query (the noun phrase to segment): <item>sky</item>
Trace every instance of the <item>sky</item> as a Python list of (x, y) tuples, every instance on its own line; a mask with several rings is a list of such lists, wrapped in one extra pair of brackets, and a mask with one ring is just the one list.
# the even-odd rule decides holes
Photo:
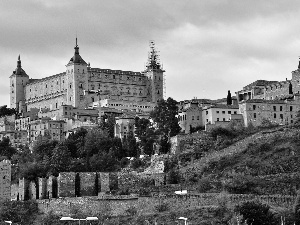
[(149, 49), (149, 41), (154, 40), (164, 68), (166, 77), (166, 97), (171, 97), (178, 101), (196, 98), (220, 99), (227, 96), (228, 89), (232, 94), (258, 79), (280, 81), (291, 78), (291, 71), (297, 70), (300, 52), (300, 1), (296, 0), (184, 0), (86, 0), (58, 0), (54, 1), (32, 0), (0, 0), (0, 105), (9, 105), (9, 77), (16, 67), (18, 55), (21, 55), (22, 67), (30, 77), (36, 79), (60, 73), (65, 71), (65, 66), (74, 53), (75, 39), (77, 34), (80, 54), (85, 61), (90, 63), (92, 67), (97, 68), (132, 71), (138, 72), (143, 70), (146, 62)]

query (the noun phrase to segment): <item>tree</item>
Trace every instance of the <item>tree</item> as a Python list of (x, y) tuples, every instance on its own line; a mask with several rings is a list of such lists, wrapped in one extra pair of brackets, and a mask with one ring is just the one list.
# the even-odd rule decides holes
[(126, 137), (128, 138), (124, 138), (123, 145), (123, 151), (126, 152), (126, 156), (129, 157), (137, 157), (137, 145), (135, 137), (131, 134)]
[[(157, 105), (154, 110), (150, 113), (150, 117), (153, 119), (154, 125), (157, 131), (157, 134), (161, 137), (163, 137), (159, 140), (165, 142), (170, 143), (170, 137), (172, 137), (176, 135), (180, 132), (181, 129), (178, 123), (177, 115), (178, 113), (178, 105), (177, 107), (178, 102), (171, 98), (168, 98), (166, 101), (162, 99), (158, 101)], [(160, 143), (162, 147), (163, 146), (165, 147), (168, 146), (164, 143)], [(163, 152), (166, 152), (170, 149), (165, 149), (167, 150), (163, 150)]]
[(9, 138), (3, 138), (1, 142), (0, 140), (0, 156), (3, 156), (9, 158), (7, 159), (11, 159), (12, 156), (17, 152), (15, 148), (13, 147), (11, 147), (10, 140)]
[(228, 90), (227, 101), (227, 105), (232, 105), (232, 97), (230, 91), (231, 90)]
[(143, 149), (143, 153), (148, 155), (152, 155), (153, 151), (153, 144), (157, 138), (157, 135), (153, 126), (149, 119), (135, 117), (135, 136), (139, 139), (138, 146), (141, 149)]
[(111, 115), (104, 115), (99, 125), (100, 129), (104, 130), (109, 134), (107, 135), (111, 138), (114, 138), (114, 132), (115, 120), (115, 116)]
[(42, 161), (43, 160), (45, 155), (46, 155), (49, 157), (51, 157), (53, 149), (55, 148), (58, 143), (59, 142), (55, 140), (51, 140), (51, 137), (47, 136), (38, 136), (38, 138), (36, 142), (34, 143), (33, 150), (32, 150), (34, 158), (38, 161)]
[(235, 207), (235, 211), (242, 215), (243, 217), (243, 222), (247, 221), (247, 224), (258, 225), (274, 225), (279, 223), (276, 221), (274, 216), (270, 210), (269, 211), (270, 207), (269, 206), (258, 202), (249, 201), (242, 203), (242, 204)]
[(65, 172), (69, 171), (69, 163), (65, 163), (68, 162), (70, 162), (71, 158), (71, 155), (67, 147), (62, 143), (60, 143), (54, 148), (53, 153), (50, 160), (50, 170), (53, 175), (57, 176), (59, 173), (60, 172)]
[(5, 106), (1, 106), (0, 109), (0, 117), (9, 116), (17, 113), (15, 109), (13, 108), (7, 108), (7, 105), (3, 105)]

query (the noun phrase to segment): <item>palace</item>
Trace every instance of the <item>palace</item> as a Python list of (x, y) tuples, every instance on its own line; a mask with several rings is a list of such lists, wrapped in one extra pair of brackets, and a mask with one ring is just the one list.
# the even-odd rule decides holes
[(76, 108), (83, 109), (93, 105), (93, 102), (99, 102), (104, 99), (126, 102), (149, 103), (156, 103), (159, 99), (163, 99), (165, 85), (164, 80), (164, 71), (159, 61), (159, 57), (153, 41), (150, 41), (150, 49), (148, 59), (145, 70), (141, 72), (137, 72), (107, 69), (91, 68), (90, 63), (86, 63), (79, 53), (79, 47), (76, 39), (75, 52), (67, 64), (65, 72), (40, 79), (31, 79), (22, 67), (20, 55), (17, 62), (17, 67), (10, 77), (10, 108), (16, 108), (20, 113), (29, 111), (33, 108), (41, 109), (46, 108), (53, 110), (59, 109), (61, 105), (70, 105)]

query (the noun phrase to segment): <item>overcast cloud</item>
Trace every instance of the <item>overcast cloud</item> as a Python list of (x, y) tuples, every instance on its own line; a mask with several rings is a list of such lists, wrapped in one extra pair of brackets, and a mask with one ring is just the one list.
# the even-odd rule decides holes
[(190, 99), (194, 97), (215, 99), (225, 97), (228, 89), (233, 93), (239, 90), (244, 86), (258, 79), (275, 80), (291, 79), (291, 71), (297, 69), (300, 52), (300, 1), (273, 0), (268, 1), (254, 0), (149, 0), (91, 0), (87, 1), (77, 0), (59, 0), (55, 1), (29, 0), (0, 0), (0, 74), (2, 82), (0, 82), (0, 95), (1, 105), (9, 104), (9, 77), (16, 66), (17, 57), (21, 53), (22, 67), (31, 78), (41, 78), (65, 71), (65, 66), (73, 54), (76, 34), (77, 33), (81, 56), (94, 67), (138, 71), (142, 71), (147, 58), (149, 40), (155, 40), (166, 73), (167, 95), (177, 100)]

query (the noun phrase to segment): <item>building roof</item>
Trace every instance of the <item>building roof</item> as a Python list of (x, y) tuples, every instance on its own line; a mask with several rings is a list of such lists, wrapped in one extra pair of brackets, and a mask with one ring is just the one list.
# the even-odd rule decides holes
[(106, 69), (96, 68), (90, 68), (89, 72), (98, 72), (110, 74), (114, 74), (127, 75), (145, 76), (145, 75), (140, 72), (127, 71), (119, 70)]
[(277, 104), (286, 104), (286, 101), (282, 100), (273, 100), (257, 99), (250, 99), (248, 100), (240, 102), (243, 103), (262, 103)]
[(216, 104), (214, 105), (208, 106), (207, 109), (212, 108), (229, 109), (239, 109), (239, 106), (237, 105), (230, 105), (220, 104)]

